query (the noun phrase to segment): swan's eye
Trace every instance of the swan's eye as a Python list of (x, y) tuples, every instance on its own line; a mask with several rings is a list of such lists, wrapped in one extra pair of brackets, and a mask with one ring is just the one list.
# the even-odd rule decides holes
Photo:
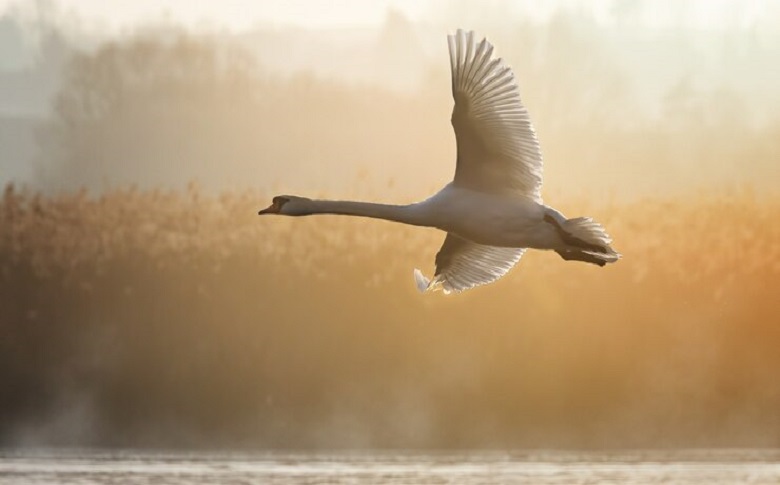
[(284, 204), (288, 202), (289, 202), (290, 199), (286, 197), (281, 196), (277, 196), (272, 199), (273, 206), (274, 205), (277, 209), (281, 209)]

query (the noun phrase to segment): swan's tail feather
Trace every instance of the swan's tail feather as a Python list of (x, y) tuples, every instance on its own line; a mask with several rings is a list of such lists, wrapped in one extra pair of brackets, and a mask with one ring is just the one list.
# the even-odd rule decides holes
[(577, 217), (579, 218), (567, 219), (561, 225), (561, 229), (565, 232), (567, 236), (564, 241), (575, 248), (589, 258), (597, 260), (602, 263), (613, 263), (617, 261), (621, 258), (621, 254), (614, 250), (611, 246), (612, 240), (602, 225), (596, 222), (592, 218), (586, 217)]

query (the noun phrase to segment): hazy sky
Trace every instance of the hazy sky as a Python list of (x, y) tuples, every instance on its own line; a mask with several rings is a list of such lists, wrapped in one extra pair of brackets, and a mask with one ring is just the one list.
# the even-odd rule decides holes
[[(141, 0), (0, 0), (0, 13), (15, 5), (29, 8), (38, 3), (53, 3), (87, 21), (118, 28), (130, 26), (146, 20), (155, 20), (166, 14), (181, 23), (194, 26), (203, 25), (241, 30), (260, 24), (294, 24), (310, 27), (334, 27), (378, 23), (383, 19), (388, 8), (394, 8), (402, 11), (414, 20), (422, 17), (435, 18), (438, 7), (453, 3), (465, 8), (470, 3), (459, 0), (337, 0)], [(543, 2), (539, 0), (511, 1), (490, 0), (488, 6), (512, 9), (542, 19), (560, 6), (591, 11), (593, 16), (606, 23), (613, 21), (615, 12), (626, 12), (645, 25), (657, 27), (686, 26), (692, 28), (708, 29), (728, 27), (747, 28), (780, 17), (780, 3), (776, 0), (558, 0)]]
[[(393, 7), (402, 10), (412, 17), (419, 16), (424, 3), (417, 0), (264, 0), (258, 1), (236, 0), (54, 0), (56, 4), (90, 21), (99, 21), (115, 27), (127, 26), (147, 20), (154, 20), (167, 14), (179, 22), (194, 26), (199, 24), (224, 26), (234, 29), (245, 29), (261, 23), (295, 24), (309, 26), (344, 26), (380, 22), (387, 8)], [(18, 0), (0, 0), (0, 10), (18, 3)]]

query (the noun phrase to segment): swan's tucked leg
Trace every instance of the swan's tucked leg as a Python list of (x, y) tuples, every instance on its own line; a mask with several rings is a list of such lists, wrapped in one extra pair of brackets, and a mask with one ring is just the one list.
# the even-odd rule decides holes
[(576, 250), (555, 250), (564, 260), (571, 261), (581, 261), (594, 264), (603, 267), (608, 262), (598, 255), (584, 251)]

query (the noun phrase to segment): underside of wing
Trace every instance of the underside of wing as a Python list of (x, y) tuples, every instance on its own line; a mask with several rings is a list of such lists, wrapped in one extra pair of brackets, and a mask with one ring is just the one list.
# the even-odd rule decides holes
[(456, 34), (448, 37), (452, 76), (452, 88), (455, 104), (452, 116), (452, 122), (457, 142), (457, 162), (454, 185), (492, 193), (519, 195), (541, 202), (542, 167), (542, 157), (538, 141), (528, 113), (521, 101), (518, 87), (512, 70), (498, 57), (493, 56), (493, 46), (485, 39), (475, 43), (473, 32), (458, 30)]
[(453, 234), (448, 233), (442, 246), (435, 259), (436, 267), (434, 278), (428, 281), (418, 270), (414, 270), (418, 288), (422, 291), (440, 289), (446, 293), (459, 292), (481, 285), (493, 282), (507, 273), (520, 259), (526, 249), (520, 248), (508, 248), (480, 245), (466, 240)]

